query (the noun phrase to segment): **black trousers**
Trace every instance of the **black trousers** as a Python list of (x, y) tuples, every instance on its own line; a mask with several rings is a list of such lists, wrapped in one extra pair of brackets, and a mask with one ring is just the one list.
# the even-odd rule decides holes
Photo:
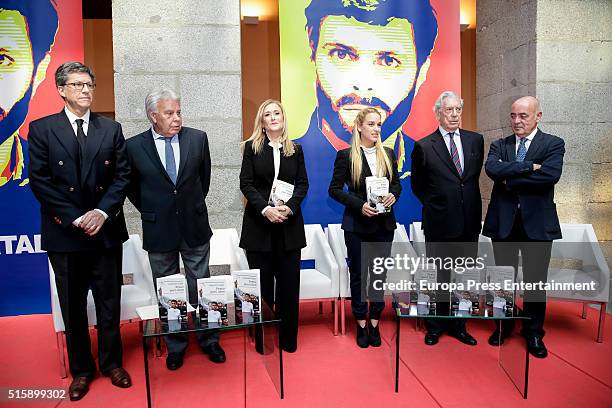
[[(194, 308), (198, 307), (197, 284), (197, 279), (210, 277), (209, 270), (210, 244), (209, 242), (199, 246), (191, 247), (182, 239), (178, 250), (160, 253), (152, 252), (148, 253), (149, 260), (152, 271), (153, 281), (156, 293), (157, 293), (157, 278), (163, 277), (180, 273), (179, 254), (183, 261), (185, 272), (189, 301)], [(188, 346), (188, 336), (186, 333), (163, 336), (169, 353), (184, 353)], [(196, 337), (201, 348), (205, 348), (214, 343), (219, 343), (219, 332), (197, 332)]]
[[(547, 278), (552, 246), (552, 241), (542, 241), (530, 239), (524, 229), (521, 211), (518, 210), (510, 235), (502, 240), (497, 239), (493, 241), (494, 256), (496, 265), (513, 267), (517, 273), (519, 260), (519, 251), (522, 259), (523, 282), (529, 283), (546, 282)], [(522, 333), (525, 337), (544, 336), (545, 332), (543, 328), (546, 310), (546, 291), (542, 290), (524, 291), (523, 315), (531, 318), (527, 321), (523, 321)], [(510, 333), (514, 326), (514, 321), (504, 320), (501, 329)]]
[(262, 298), (270, 307), (274, 307), (277, 316), (281, 319), (280, 332), (280, 347), (287, 351), (295, 351), (297, 343), (299, 312), (300, 266), (301, 249), (285, 250), (283, 241), (279, 234), (273, 234), (272, 251), (246, 251), (247, 258), (250, 268), (260, 270)]
[(390, 256), (394, 231), (380, 230), (372, 234), (366, 234), (344, 231), (345, 242), (347, 249), (351, 295), (351, 307), (353, 315), (356, 320), (365, 320), (368, 315), (368, 299), (369, 301), (369, 318), (378, 321), (385, 306), (384, 299), (384, 290), (375, 290), (374, 285), (376, 280), (386, 282), (386, 272), (375, 274), (372, 267), (374, 258), (385, 258)]
[[(458, 237), (450, 239), (434, 239), (426, 237), (426, 257), (449, 258), (467, 257), (475, 259), (478, 253), (478, 234), (464, 234)], [(465, 319), (456, 318), (452, 319), (432, 319), (425, 319), (425, 325), (428, 333), (439, 335), (445, 331), (452, 333), (457, 333), (465, 330)], [(450, 293), (447, 291), (437, 291), (436, 314), (440, 316), (448, 316), (450, 313)], [(449, 283), (451, 278), (451, 269), (439, 268), (437, 271), (437, 283)]]
[(50, 252), (48, 255), (55, 274), (55, 279), (65, 328), (70, 371), (73, 377), (84, 376), (93, 378), (96, 371), (94, 359), (91, 353), (91, 345), (88, 328), (87, 307), (87, 295), (91, 287), (95, 305), (97, 320), (99, 368), (104, 374), (122, 366), (122, 347), (120, 333), (120, 311), (122, 276), (122, 245), (114, 248), (91, 251), (64, 253)]

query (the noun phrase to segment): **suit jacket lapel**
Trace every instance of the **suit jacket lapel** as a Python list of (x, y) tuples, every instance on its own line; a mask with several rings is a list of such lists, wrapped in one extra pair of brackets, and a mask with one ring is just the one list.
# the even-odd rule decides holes
[(92, 112), (91, 111), (86, 140), (85, 153), (81, 163), (82, 173), (82, 180), (86, 180), (88, 174), (91, 169), (93, 161), (102, 143), (104, 136), (104, 132), (100, 128), (97, 115)]
[(541, 148), (542, 144), (542, 139), (541, 132), (542, 131), (538, 130), (531, 141), (525, 157), (525, 160), (532, 160), (532, 158), (537, 156), (538, 150)]
[(78, 163), (79, 155), (79, 145), (74, 131), (63, 109), (57, 116), (56, 126), (52, 130), (55, 136), (66, 151), (76, 164)]
[(516, 135), (512, 135), (507, 138), (506, 139), (506, 147), (507, 157), (509, 162), (516, 161)]
[(150, 131), (143, 135), (141, 143), (142, 148), (149, 157), (151, 161), (158, 169), (162, 174), (168, 182), (172, 183), (172, 181), (168, 175), (162, 163), (156, 148), (155, 143), (153, 139), (153, 135), (151, 131)]
[(432, 147), (443, 163), (444, 163), (448, 166), (452, 173), (459, 177), (459, 175), (452, 160), (449, 152), (445, 142), (442, 135), (438, 129), (437, 134), (439, 137), (432, 138)]
[(362, 180), (365, 186), (365, 178), (371, 176), (373, 176), (372, 172), (366, 158), (365, 153), (361, 147), (360, 149), (361, 153), (362, 167), (362, 172), (361, 176), (363, 180)]
[(472, 138), (468, 137), (465, 132), (459, 129), (464, 159), (463, 170), (462, 178), (466, 176), (471, 163), (472, 142)]
[(176, 183), (178, 187), (181, 180), (182, 175), (187, 162), (190, 150), (190, 138), (185, 135), (182, 128), (178, 135), (179, 140), (180, 156), (180, 161), (177, 176), (177, 181)]

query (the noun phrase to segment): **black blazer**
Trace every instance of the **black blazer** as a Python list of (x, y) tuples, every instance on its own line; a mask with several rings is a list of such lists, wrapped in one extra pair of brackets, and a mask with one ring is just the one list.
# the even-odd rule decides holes
[(183, 126), (178, 135), (180, 154), (176, 185), (171, 181), (158, 155), (151, 129), (129, 139), (126, 144), (132, 170), (132, 174), (128, 197), (141, 214), (143, 233), (143, 249), (152, 252), (166, 252), (178, 249), (182, 238), (192, 247), (208, 243), (212, 235), (205, 200), (210, 186), (211, 164), (207, 133)]
[(442, 135), (438, 128), (435, 132), (415, 143), (411, 157), (411, 184), (412, 190), (422, 204), (422, 228), (427, 239), (432, 240), (442, 239), (447, 240), (464, 236), (477, 236), (481, 231), (482, 208), (481, 197), (479, 185), (479, 176), (482, 168), (484, 155), (484, 140), (481, 134), (461, 129), (459, 130), (464, 158), (464, 168), (461, 177), (456, 170)]
[[(494, 239), (504, 239), (510, 234), (519, 205), (525, 230), (529, 238), (535, 240), (554, 240), (562, 237), (559, 221), (554, 200), (554, 186), (561, 177), (565, 149), (563, 139), (538, 130), (531, 142), (524, 161), (516, 162), (516, 137), (513, 135), (494, 141), (491, 145), (485, 167), (486, 173), (494, 182), (491, 198), (485, 220), (483, 234)], [(542, 166), (539, 170), (533, 171), (534, 162)]]
[(240, 238), (240, 247), (252, 251), (272, 251), (272, 233), (282, 233), (286, 250), (300, 249), (306, 247), (306, 236), (304, 232), (304, 220), (300, 206), (308, 190), (308, 178), (304, 161), (304, 153), (300, 145), (295, 144), (295, 153), (289, 157), (285, 157), (281, 151), (278, 179), (294, 185), (293, 195), (286, 204), (293, 213), (282, 224), (274, 224), (261, 214), (262, 209), (266, 208), (274, 180), (274, 156), (268, 138), (266, 138), (261, 153), (256, 155), (253, 151), (253, 142), (247, 142), (244, 147), (244, 152), (242, 156), (242, 167), (240, 171), (240, 190), (247, 200), (242, 221), (242, 234)]
[[(328, 189), (329, 194), (332, 198), (345, 206), (342, 224), (342, 229), (346, 231), (369, 234), (382, 230), (392, 231), (396, 229), (396, 220), (392, 206), (390, 213), (380, 214), (374, 217), (366, 217), (361, 212), (363, 206), (367, 200), (367, 195), (365, 183), (365, 178), (372, 175), (363, 150), (361, 151), (362, 169), (359, 186), (356, 190), (352, 183), (351, 170), (350, 148), (339, 150), (335, 159), (333, 176)], [(393, 173), (389, 185), (389, 192), (393, 194), (398, 201), (402, 190), (397, 169), (397, 162), (393, 150), (385, 147), (385, 151), (392, 163)], [(345, 184), (348, 186), (348, 192), (343, 189)]]
[[(121, 245), (128, 237), (123, 211), (123, 207), (130, 174), (123, 134), (119, 123), (91, 112), (87, 135), (86, 150), (83, 157), (79, 160), (79, 145), (74, 131), (64, 111), (31, 122), (29, 129), (29, 178), (31, 189), (41, 206), (41, 243), (44, 250), (55, 252), (71, 252), (109, 248)], [(94, 207), (103, 211), (109, 216), (100, 232), (91, 238), (71, 223)]]

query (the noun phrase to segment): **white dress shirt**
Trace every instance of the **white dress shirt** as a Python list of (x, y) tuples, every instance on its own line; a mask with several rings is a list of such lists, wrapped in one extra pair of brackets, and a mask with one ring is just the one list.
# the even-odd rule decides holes
[[(165, 136), (158, 134), (152, 126), (151, 130), (154, 140), (156, 149), (159, 157), (165, 169), (167, 168), (166, 164), (165, 145)], [(178, 135), (172, 136), (171, 145), (172, 145), (175, 162), (175, 166), (178, 176), (178, 169), (180, 161), (180, 148)]]
[[(453, 139), (457, 148), (459, 158), (462, 171), (465, 170), (464, 157), (460, 135), (459, 129), (456, 129), (453, 133)], [(439, 130), (442, 135), (450, 155), (450, 136), (449, 132), (440, 126), (439, 125)], [(452, 159), (452, 154), (451, 157)]]
[[(274, 178), (273, 183), (275, 182), (278, 177), (280, 165), (280, 152), (281, 146), (282, 146), (280, 142), (274, 142), (270, 140), (268, 144), (268, 145), (272, 147), (273, 152), (274, 172)], [(272, 206), (267, 206), (262, 210), (261, 214), (265, 216), (265, 212)]]
[[(525, 144), (526, 152), (528, 151), (530, 144), (538, 130), (537, 126), (527, 137), (526, 135), (526, 140)], [(515, 151), (517, 154), (521, 138), (515, 135), (516, 140)]]
[(89, 122), (90, 120), (90, 110), (89, 110), (81, 117), (79, 117), (68, 109), (66, 106), (64, 110), (66, 114), (73, 129), (76, 138), (78, 128), (76, 122), (77, 119), (81, 119), (84, 120), (83, 126), (83, 130), (86, 136), (87, 135)]
[[(76, 138), (77, 134), (78, 127), (75, 120), (81, 119), (84, 121), (82, 126), (84, 132), (86, 136), (88, 132), (88, 127), (90, 119), (90, 110), (88, 110), (81, 118), (72, 112), (66, 107), (65, 107), (64, 111), (67, 116), (72, 127)], [(71, 223), (77, 227), (81, 221), (83, 216), (80, 216)], [(108, 217), (108, 216), (105, 212), (101, 210), (96, 208), (95, 210), (99, 212), (104, 217), (105, 221)]]
[(373, 176), (377, 176), (378, 174), (377, 169), (378, 171), (377, 161), (376, 150), (376, 146), (374, 146), (367, 148), (363, 146), (361, 146), (364, 152), (366, 159), (368, 165)]

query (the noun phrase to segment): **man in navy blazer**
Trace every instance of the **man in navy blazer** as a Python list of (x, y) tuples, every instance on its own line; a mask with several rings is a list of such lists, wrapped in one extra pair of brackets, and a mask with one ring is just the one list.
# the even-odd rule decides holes
[(64, 99), (65, 107), (61, 112), (33, 121), (29, 130), (29, 177), (31, 189), (41, 206), (41, 232), (42, 248), (47, 251), (54, 273), (65, 328), (70, 369), (73, 379), (69, 389), (70, 400), (79, 400), (85, 396), (96, 373), (96, 366), (91, 351), (87, 313), (87, 293), (92, 290), (97, 316), (99, 366), (103, 374), (110, 377), (113, 385), (123, 388), (131, 387), (131, 379), (122, 366), (122, 347), (120, 333), (120, 306), (122, 278), (122, 244), (128, 237), (122, 208), (129, 182), (129, 168), (123, 134), (120, 124), (90, 111), (95, 85), (95, 76), (88, 67), (78, 62), (69, 62), (61, 65), (54, 75), (59, 94)]
[[(511, 107), (511, 124), (514, 134), (492, 142), (485, 166), (486, 174), (495, 182), (482, 233), (493, 240), (496, 265), (510, 265), (517, 269), (519, 250), (521, 251), (524, 282), (546, 282), (552, 244), (552, 240), (561, 238), (561, 231), (554, 201), (554, 187), (561, 177), (565, 148), (562, 138), (542, 132), (537, 127), (542, 115), (539, 101), (535, 97), (527, 96), (516, 100)], [(530, 354), (542, 359), (548, 355), (542, 339), (544, 335), (543, 327), (546, 307), (546, 294), (544, 290), (525, 291), (524, 315), (531, 319), (523, 323), (522, 334), (527, 338)], [(501, 331), (497, 330), (490, 336), (489, 343), (495, 346), (500, 345), (512, 330), (511, 322), (505, 321)]]
[[(143, 233), (143, 248), (147, 251), (155, 285), (157, 278), (179, 273), (179, 253), (183, 260), (190, 303), (196, 308), (198, 303), (197, 288), (197, 279), (209, 277), (209, 258), (211, 231), (205, 200), (209, 189), (211, 173), (211, 162), (206, 132), (182, 126), (180, 99), (177, 93), (169, 89), (159, 89), (150, 93), (145, 100), (145, 108), (152, 127), (146, 131), (127, 140), (127, 148), (132, 174), (128, 197), (141, 213)], [(188, 340), (186, 336), (176, 334), (165, 338), (169, 353), (166, 361), (167, 369), (175, 370), (181, 367)], [(223, 363), (227, 357), (218, 343), (218, 333), (210, 335), (197, 335), (199, 345), (214, 363)]]

